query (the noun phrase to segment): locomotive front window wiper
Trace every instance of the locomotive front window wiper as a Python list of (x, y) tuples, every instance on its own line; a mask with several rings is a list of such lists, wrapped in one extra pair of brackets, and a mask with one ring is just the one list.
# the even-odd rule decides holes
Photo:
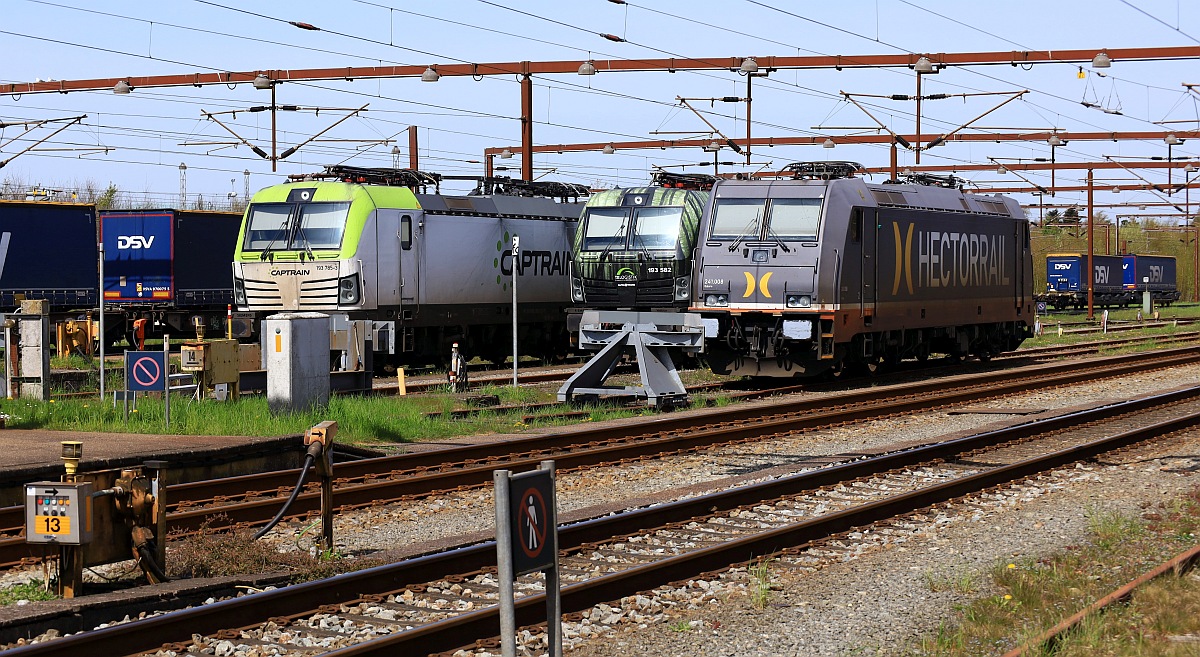
[(612, 248), (612, 247), (618, 243), (617, 238), (621, 238), (620, 243), (624, 244), (627, 230), (627, 226), (623, 218), (619, 228), (607, 241), (607, 243), (599, 256), (599, 261), (603, 262), (606, 256)]
[[(297, 221), (296, 234), (297, 240), (294, 240), (295, 245), (302, 246), (304, 252), (308, 257), (309, 260), (315, 260), (309, 241), (304, 233), (303, 221)], [(304, 260), (302, 256), (300, 260)]]
[(767, 236), (775, 240), (778, 245), (782, 248), (785, 253), (790, 253), (791, 249), (787, 247), (783, 240), (776, 234), (770, 222), (767, 222)]
[(755, 228), (755, 234), (757, 234), (757, 228), (762, 214), (762, 210), (760, 207), (756, 212), (755, 216), (739, 233), (734, 241), (730, 245), (727, 250), (731, 253), (735, 251), (749, 232), (751, 228)]

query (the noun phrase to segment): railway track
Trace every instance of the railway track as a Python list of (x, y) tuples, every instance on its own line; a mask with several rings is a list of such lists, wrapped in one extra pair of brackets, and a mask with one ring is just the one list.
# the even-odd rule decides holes
[[(335, 465), (335, 506), (345, 510), (418, 497), (458, 488), (487, 486), (492, 482), (492, 469), (527, 469), (546, 459), (555, 459), (562, 471), (635, 459), (646, 459), (769, 438), (783, 431), (809, 430), (871, 418), (924, 411), (1038, 389), (1200, 362), (1200, 347), (1186, 348), (1042, 365), (866, 389), (808, 399), (786, 399), (764, 406), (736, 406), (685, 415), (667, 415), (633, 425), (625, 424), (529, 437), (509, 441), (354, 461)], [(177, 535), (195, 532), (202, 527), (251, 526), (265, 523), (275, 515), (300, 474), (298, 469), (175, 485), (167, 489), (169, 532)], [(0, 508), (0, 527), (8, 528), (8, 536), (0, 540), (0, 565), (30, 564), (39, 557), (20, 535), (24, 526), (23, 507)], [(319, 512), (319, 492), (312, 485), (298, 496), (287, 517), (296, 518)]]
[[(576, 622), (590, 607), (693, 578), (710, 578), (723, 570), (773, 554), (785, 559), (819, 559), (820, 553), (842, 555), (856, 542), (881, 544), (920, 521), (908, 515), (1082, 460), (1178, 432), (1194, 435), (1200, 422), (1200, 386), (1185, 389), (850, 462), (689, 499), (625, 512), (561, 527), (559, 541), (564, 587), (560, 595), (566, 622)], [(12, 650), (14, 657), (92, 654), (137, 655), (164, 648), (180, 655), (255, 649), (280, 649), (279, 654), (326, 654), (340, 656), (451, 653), (461, 648), (494, 648), (497, 629), (495, 544), (487, 542), (339, 577), (246, 596)], [(534, 644), (544, 602), (537, 576), (518, 580), (517, 623), (526, 627)]]

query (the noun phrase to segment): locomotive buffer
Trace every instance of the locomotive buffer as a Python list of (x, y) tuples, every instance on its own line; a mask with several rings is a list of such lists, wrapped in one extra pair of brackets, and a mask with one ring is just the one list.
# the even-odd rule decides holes
[[(672, 354), (696, 355), (703, 346), (704, 331), (700, 316), (692, 313), (589, 310), (582, 313), (579, 330), (579, 348), (599, 351), (571, 377), (565, 383), (558, 392), (558, 401), (593, 400), (601, 395), (638, 397), (655, 407), (668, 407), (688, 404), (689, 398), (677, 371)], [(637, 362), (641, 382), (639, 386), (603, 386), (627, 352), (632, 352)]]

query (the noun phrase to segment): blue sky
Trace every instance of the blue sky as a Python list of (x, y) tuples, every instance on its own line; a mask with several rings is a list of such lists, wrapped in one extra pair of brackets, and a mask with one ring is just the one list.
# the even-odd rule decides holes
[[(603, 0), (500, 2), (473, 0), (414, 3), (395, 0), (280, 1), (108, 0), (7, 0), (0, 41), (6, 56), (0, 82), (19, 82), (207, 72), (373, 65), (681, 57), (724, 57), (826, 54), (852, 55), (1200, 45), (1200, 6), (1180, 0), (1007, 1), (853, 0), (838, 3), (681, 0), (643, 0), (623, 5)], [(0, 173), (8, 181), (56, 187), (115, 184), (119, 189), (169, 205), (179, 196), (181, 163), (187, 164), (187, 192), (213, 201), (243, 193), (248, 170), (251, 191), (330, 163), (391, 166), (391, 145), (366, 142), (395, 138), (407, 163), (406, 127), (418, 125), (422, 169), (460, 175), (481, 173), (484, 148), (519, 144), (520, 87), (514, 78), (469, 78), (364, 80), (282, 84), (277, 102), (322, 110), (280, 114), (280, 149), (303, 142), (344, 115), (335, 108), (370, 106), (322, 136), (343, 141), (312, 143), (281, 163), (277, 172), (245, 146), (183, 145), (232, 140), (228, 132), (200, 115), (267, 104), (268, 94), (249, 85), (139, 89), (124, 97), (106, 91), (0, 97), (0, 120), (8, 123), (88, 114), (88, 118), (11, 161)], [(957, 67), (924, 78), (923, 94), (1030, 91), (975, 124), (984, 130), (1164, 131), (1157, 121), (1192, 121), (1172, 124), (1179, 131), (1197, 129), (1199, 97), (1180, 85), (1200, 82), (1200, 66), (1195, 61), (1117, 62), (1103, 74), (1071, 64)], [(534, 77), (535, 144), (649, 140), (655, 131), (693, 131), (693, 136), (708, 137), (705, 124), (674, 99), (744, 95), (746, 78), (724, 71), (575, 74)], [(754, 83), (754, 136), (853, 134), (874, 124), (838, 92), (887, 95), (915, 92), (915, 74), (907, 69), (848, 69), (840, 71), (778, 71)], [(598, 186), (644, 184), (652, 165), (699, 164), (712, 156), (692, 148), (601, 153), (548, 153), (534, 158), (536, 175)], [(1050, 157), (1047, 144), (976, 143), (943, 146), (921, 154), (923, 164), (967, 164), (998, 158)], [(803, 160), (846, 159), (881, 167), (889, 161), (884, 146), (842, 146), (832, 150), (798, 146), (761, 149), (751, 169)], [(925, 102), (922, 113), (923, 133), (943, 133), (993, 108), (1004, 96), (977, 96)], [(1167, 155), (1161, 139), (1142, 142), (1073, 142), (1056, 150), (1060, 162)], [(241, 112), (219, 118), (252, 143), (270, 148), (269, 114)], [(718, 129), (734, 137), (745, 135), (744, 105), (695, 103)], [(870, 111), (898, 133), (913, 132), (913, 102), (871, 100)], [(8, 159), (51, 131), (10, 126), (0, 132), (0, 159)], [(971, 173), (981, 186), (1019, 184), (1019, 178), (988, 171)], [(1130, 172), (1097, 172), (1105, 187), (1137, 182)], [(1158, 201), (1150, 192), (1123, 192), (1104, 202)], [(1173, 147), (1175, 157), (1200, 155), (1200, 139)], [(1079, 184), (1083, 171), (1058, 172), (1057, 184)], [(1166, 182), (1164, 171), (1142, 171), (1151, 182)], [(1083, 200), (1083, 193), (1061, 193), (1057, 203)], [(321, 31), (299, 30), (286, 21), (309, 22)], [(1028, 174), (1030, 180), (1049, 186), (1049, 174)], [(900, 165), (913, 164), (913, 153), (901, 151)], [(607, 41), (599, 33), (619, 35), (626, 43)], [(519, 168), (517, 157), (495, 163)]]

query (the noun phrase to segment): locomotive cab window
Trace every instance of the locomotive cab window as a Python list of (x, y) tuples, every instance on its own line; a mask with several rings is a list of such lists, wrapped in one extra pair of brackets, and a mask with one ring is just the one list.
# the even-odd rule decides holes
[(292, 247), (298, 249), (336, 249), (340, 247), (350, 204), (346, 202), (340, 203), (312, 203), (301, 205)]
[(772, 199), (721, 199), (715, 205), (709, 239), (716, 240), (769, 240), (813, 242), (817, 241), (822, 198), (776, 198)]
[(716, 240), (754, 239), (758, 237), (762, 217), (765, 211), (766, 199), (720, 199), (715, 205), (709, 239)]
[(822, 199), (817, 198), (801, 198), (797, 199), (772, 199), (768, 223), (768, 236), (787, 241), (804, 241), (815, 242), (817, 238)]
[(683, 207), (645, 207), (637, 210), (634, 218), (633, 235), (634, 247), (641, 249), (676, 249), (683, 213)]
[(581, 247), (583, 251), (601, 251), (615, 249), (623, 249), (626, 243), (630, 216), (630, 210), (626, 208), (614, 207), (596, 207), (588, 209), (583, 219), (584, 225), (584, 232)]
[(294, 249), (339, 249), (349, 209), (349, 203), (339, 202), (335, 203), (312, 203), (296, 205), (283, 203), (251, 204), (243, 248), (252, 251), (275, 249), (281, 250)]
[(284, 247), (287, 242), (286, 234), (293, 205), (280, 203), (266, 204), (258, 203), (251, 205), (246, 228), (243, 248), (247, 250), (258, 251), (274, 247), (279, 248)]
[(409, 250), (412, 246), (412, 219), (410, 215), (404, 215), (401, 217), (400, 236), (400, 242), (402, 250)]

